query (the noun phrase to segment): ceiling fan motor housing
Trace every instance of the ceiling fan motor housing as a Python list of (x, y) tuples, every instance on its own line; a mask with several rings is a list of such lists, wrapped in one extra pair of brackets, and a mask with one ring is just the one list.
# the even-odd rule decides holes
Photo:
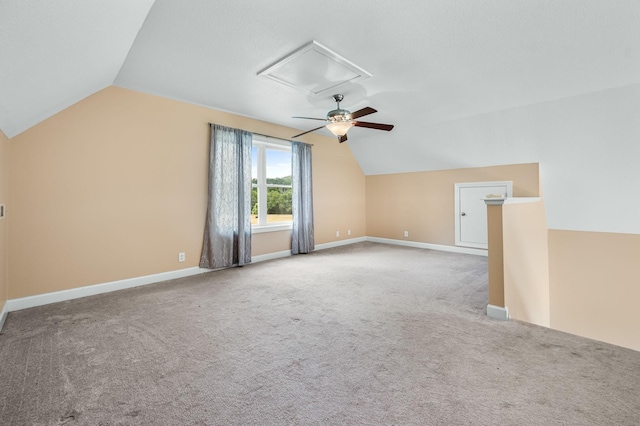
[(350, 111), (343, 109), (338, 108), (327, 113), (327, 120), (334, 122), (336, 122), (351, 121), (347, 117), (350, 113)]
[(350, 111), (340, 108), (340, 103), (344, 97), (342, 94), (336, 94), (332, 96), (334, 100), (337, 104), (337, 108), (328, 112), (326, 117), (328, 121), (335, 122), (341, 122), (352, 121), (347, 117), (350, 113)]

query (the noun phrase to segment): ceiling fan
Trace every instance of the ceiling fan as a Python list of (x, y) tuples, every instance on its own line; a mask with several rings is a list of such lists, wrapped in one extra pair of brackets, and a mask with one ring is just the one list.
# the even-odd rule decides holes
[(392, 130), (394, 126), (392, 125), (359, 121), (355, 119), (377, 112), (374, 108), (366, 107), (352, 113), (350, 111), (340, 108), (340, 103), (344, 97), (342, 94), (334, 94), (333, 98), (337, 104), (337, 108), (328, 112), (326, 118), (298, 117), (291, 117), (295, 118), (315, 120), (326, 121), (327, 124), (293, 136), (292, 138), (296, 138), (303, 135), (320, 129), (325, 127), (335, 135), (340, 143), (347, 141), (347, 132), (352, 126), (369, 128), (388, 131)]

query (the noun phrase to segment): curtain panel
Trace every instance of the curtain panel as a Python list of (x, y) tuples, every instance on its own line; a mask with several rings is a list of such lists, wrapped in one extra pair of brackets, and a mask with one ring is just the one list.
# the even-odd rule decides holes
[(304, 143), (294, 141), (292, 144), (292, 216), (292, 254), (308, 253), (314, 250), (314, 231), (313, 208), (312, 175), (312, 146)]
[(252, 133), (245, 131), (212, 124), (209, 157), (209, 172), (208, 203), (200, 267), (211, 269), (247, 264), (251, 262), (251, 222), (250, 211), (251, 201)]

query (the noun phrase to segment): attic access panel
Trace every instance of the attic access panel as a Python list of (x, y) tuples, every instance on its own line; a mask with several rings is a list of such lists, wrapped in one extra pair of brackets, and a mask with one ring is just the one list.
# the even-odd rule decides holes
[(341, 56), (315, 41), (311, 41), (286, 56), (258, 73), (259, 77), (265, 78), (295, 89), (308, 95), (317, 96), (333, 95), (340, 88), (350, 83), (358, 82), (371, 77), (370, 73)]

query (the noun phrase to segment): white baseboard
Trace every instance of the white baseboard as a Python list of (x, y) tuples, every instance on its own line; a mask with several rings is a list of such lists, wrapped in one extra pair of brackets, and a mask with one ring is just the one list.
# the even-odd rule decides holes
[(358, 237), (344, 240), (340, 240), (332, 242), (314, 245), (316, 250), (320, 250), (332, 248), (367, 241), (367, 237)]
[(9, 302), (5, 303), (1, 311), (0, 312), (0, 332), (1, 332), (7, 316), (8, 312), (8, 308), (7, 307), (8, 303)]
[[(359, 237), (350, 239), (315, 245), (314, 250), (320, 250), (332, 248), (366, 241), (366, 237)], [(254, 263), (275, 259), (292, 256), (291, 251), (287, 250), (288, 251), (283, 251), (254, 256), (253, 255), (251, 259), (253, 264)]]
[(11, 312), (38, 306), (80, 298), (125, 289), (146, 285), (168, 280), (196, 275), (202, 273), (208, 272), (211, 270), (195, 267), (144, 276), (110, 282), (80, 287), (71, 289), (14, 299), (8, 300), (5, 306), (6, 312)]
[(290, 256), (292, 255), (290, 250), (286, 250), (288, 251), (283, 251), (254, 256), (251, 257), (251, 263), (256, 263), (264, 261), (276, 259)]
[(373, 237), (366, 237), (366, 241), (373, 242), (405, 246), (426, 249), (459, 253), (464, 254), (469, 254), (483, 256), (488, 256), (488, 250), (444, 245), (401, 240)]
[(509, 316), (508, 307), (501, 307), (489, 304), (487, 306), (487, 316), (498, 320), (502, 320), (504, 321), (509, 319)]

